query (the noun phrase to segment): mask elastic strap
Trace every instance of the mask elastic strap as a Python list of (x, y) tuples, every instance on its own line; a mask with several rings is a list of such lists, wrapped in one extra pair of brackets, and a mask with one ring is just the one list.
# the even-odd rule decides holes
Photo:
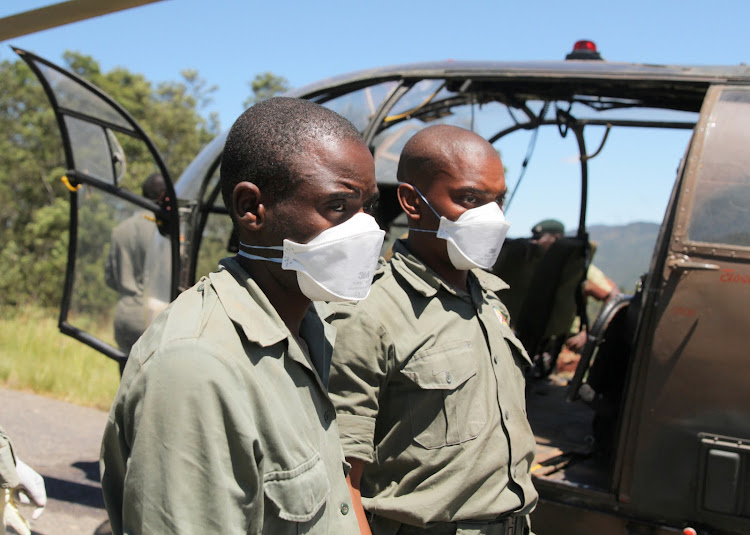
[[(412, 186), (414, 189), (430, 209), (431, 209), (438, 219), (441, 219), (441, 216), (438, 214), (419, 190), (417, 187), (412, 184)], [(433, 233), (437, 234), (438, 230), (432, 230), (420, 229), (410, 228), (409, 231)]]
[[(281, 264), (283, 260), (279, 258), (270, 258), (251, 254), (245, 251), (239, 250), (238, 253), (242, 257), (253, 260), (259, 260), (268, 261)], [(259, 249), (282, 250), (283, 252), (283, 246), (257, 246), (246, 244), (242, 242), (239, 242), (242, 247)]]
[(439, 220), (442, 217), (430, 204), (416, 186), (412, 185), (413, 188), (414, 186), (414, 189), (422, 199), (433, 212)]

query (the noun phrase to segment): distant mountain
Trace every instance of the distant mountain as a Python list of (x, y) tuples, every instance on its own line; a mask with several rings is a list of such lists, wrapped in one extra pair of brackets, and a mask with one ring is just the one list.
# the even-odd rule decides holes
[(624, 293), (632, 293), (639, 277), (647, 271), (652, 257), (660, 225), (656, 223), (638, 222), (618, 226), (602, 225), (592, 225), (588, 227), (590, 240), (596, 244), (596, 251), (593, 258), (593, 263), (598, 267), (611, 279), (618, 284)]

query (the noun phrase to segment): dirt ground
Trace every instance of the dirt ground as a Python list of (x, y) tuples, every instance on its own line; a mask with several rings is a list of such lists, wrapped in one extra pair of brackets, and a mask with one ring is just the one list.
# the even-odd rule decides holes
[[(23, 392), (0, 388), (0, 422), (10, 436), (17, 456), (40, 473), (44, 478), (49, 502), (40, 519), (31, 522), (32, 532), (37, 535), (104, 535), (110, 533), (100, 488), (98, 462), (101, 437), (108, 413)], [(31, 516), (31, 508), (24, 508), (22, 512), (28, 520)]]

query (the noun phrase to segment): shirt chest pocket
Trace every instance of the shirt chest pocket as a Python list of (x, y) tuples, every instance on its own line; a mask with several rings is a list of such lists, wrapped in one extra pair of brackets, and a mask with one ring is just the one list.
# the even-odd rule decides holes
[(506, 378), (504, 385), (513, 392), (513, 399), (516, 399), (521, 406), (525, 408), (525, 380), (526, 370), (533, 365), (524, 347), (520, 341), (508, 327), (504, 326), (501, 330), (505, 341), (512, 357), (513, 358), (506, 361), (500, 361), (506, 363), (501, 372), (502, 376)]
[(300, 532), (301, 524), (320, 523), (324, 514), (324, 507), (330, 492), (330, 486), (326, 471), (325, 465), (320, 456), (316, 455), (298, 467), (288, 470), (281, 470), (270, 472), (264, 475), (264, 491), (267, 511), (264, 516), (264, 533), (283, 534)]
[(402, 369), (402, 373), (413, 385), (407, 392), (407, 402), (413, 438), (422, 447), (432, 449), (458, 444), (476, 438), (487, 423), (488, 411), (486, 400), (486, 393), (482, 392), (471, 343), (464, 341), (431, 348), (415, 354)]

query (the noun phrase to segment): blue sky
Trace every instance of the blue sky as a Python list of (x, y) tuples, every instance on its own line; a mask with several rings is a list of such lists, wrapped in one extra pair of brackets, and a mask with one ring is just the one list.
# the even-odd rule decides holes
[[(594, 39), (606, 60), (665, 64), (738, 64), (750, 60), (747, 22), (750, 18), (750, 3), (746, 0), (718, 0), (711, 3), (697, 0), (569, 1), (504, 1), (384, 0), (366, 2), (361, 0), (275, 1), (255, 2), (231, 0), (167, 0), (10, 40), (0, 45), (0, 60), (16, 60), (8, 44), (24, 48), (59, 63), (65, 50), (74, 50), (93, 56), (105, 71), (121, 65), (155, 82), (178, 79), (182, 69), (197, 69), (202, 77), (219, 88), (206, 111), (218, 111), (224, 129), (242, 112), (242, 101), (250, 94), (248, 83), (256, 73), (268, 71), (285, 76), (295, 88), (329, 76), (370, 67), (427, 60), (457, 59), (498, 60), (562, 60), (577, 39)], [(642, 184), (634, 184), (625, 189), (642, 192), (641, 204), (653, 197), (660, 197), (656, 215), (649, 215), (637, 205), (618, 212), (591, 207), (589, 221), (619, 223), (637, 219), (660, 220), (677, 163), (672, 156), (665, 164), (671, 175), (659, 189), (658, 195), (645, 192)], [(526, 146), (520, 154), (503, 154), (509, 168), (509, 182), (515, 177)], [(605, 184), (592, 186), (592, 196), (604, 198), (620, 195)], [(0, 17), (17, 13), (19, 3), (0, 3)], [(49, 5), (54, 0), (26, 0), (23, 10)], [(649, 166), (642, 161), (629, 174), (640, 177)], [(559, 214), (569, 227), (575, 219), (574, 211)], [(677, 160), (684, 149), (684, 140), (676, 142)], [(521, 214), (519, 228), (531, 225)], [(532, 181), (533, 162), (524, 181)], [(644, 184), (654, 182), (645, 176)]]

